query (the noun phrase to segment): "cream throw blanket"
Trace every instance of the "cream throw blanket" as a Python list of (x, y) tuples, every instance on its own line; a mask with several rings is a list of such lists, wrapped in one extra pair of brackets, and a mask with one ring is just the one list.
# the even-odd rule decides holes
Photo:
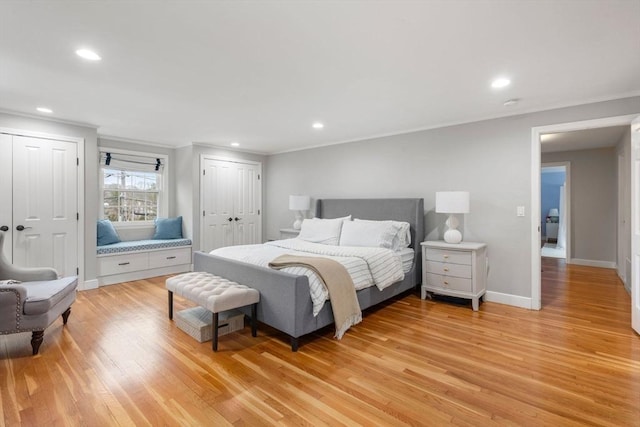
[(362, 321), (362, 313), (356, 295), (355, 287), (351, 278), (345, 267), (336, 261), (322, 257), (310, 257), (290, 255), (285, 254), (278, 257), (269, 263), (269, 267), (276, 269), (283, 269), (288, 267), (299, 266), (308, 268), (315, 272), (318, 277), (324, 282), (328, 290), (336, 327), (335, 337), (340, 340), (343, 335), (350, 327), (359, 323)]

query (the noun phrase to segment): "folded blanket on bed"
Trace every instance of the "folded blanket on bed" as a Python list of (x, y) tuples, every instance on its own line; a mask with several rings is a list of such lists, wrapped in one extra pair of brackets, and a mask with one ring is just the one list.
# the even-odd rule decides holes
[(362, 321), (362, 313), (357, 298), (353, 282), (347, 270), (339, 263), (330, 259), (316, 256), (310, 257), (290, 255), (281, 255), (269, 263), (269, 267), (276, 269), (282, 269), (294, 266), (302, 266), (313, 270), (319, 278), (323, 281), (329, 292), (329, 296), (334, 318), (336, 329), (335, 337), (340, 340), (344, 333), (352, 326)]

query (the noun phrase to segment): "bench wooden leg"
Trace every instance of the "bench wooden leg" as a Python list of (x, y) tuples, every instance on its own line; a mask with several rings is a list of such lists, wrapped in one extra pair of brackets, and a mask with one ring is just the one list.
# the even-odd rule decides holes
[(256, 337), (257, 335), (257, 303), (251, 305), (251, 323), (252, 337)]
[(169, 319), (172, 320), (173, 318), (173, 293), (172, 291), (168, 291), (168, 311)]
[(219, 322), (218, 313), (213, 313), (213, 334), (212, 347), (214, 352), (217, 352), (218, 346), (218, 324)]

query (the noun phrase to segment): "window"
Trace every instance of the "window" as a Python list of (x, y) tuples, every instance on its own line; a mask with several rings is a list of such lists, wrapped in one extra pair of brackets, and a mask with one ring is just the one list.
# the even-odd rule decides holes
[(111, 221), (120, 223), (129, 222), (154, 221), (158, 216), (166, 216), (163, 193), (164, 183), (164, 166), (166, 162), (166, 156), (110, 150), (103, 149), (100, 156), (101, 174), (102, 217)]

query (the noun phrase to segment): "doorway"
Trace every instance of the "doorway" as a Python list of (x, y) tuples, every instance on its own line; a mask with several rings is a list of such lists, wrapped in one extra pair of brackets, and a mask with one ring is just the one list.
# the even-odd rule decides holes
[(541, 225), (542, 241), (541, 256), (569, 260), (568, 254), (568, 244), (571, 241), (567, 238), (570, 228), (569, 222), (570, 200), (569, 171), (570, 165), (569, 161), (559, 163), (543, 163), (541, 170)]
[[(532, 128), (531, 151), (531, 213), (531, 266), (531, 309), (537, 310), (541, 309), (541, 241), (542, 237), (541, 228), (541, 182), (540, 178), (541, 162), (541, 152), (542, 136), (546, 134), (553, 134), (583, 130), (591, 130), (616, 126), (630, 126), (638, 114), (630, 115), (552, 125)], [(570, 252), (566, 255), (571, 257)]]

